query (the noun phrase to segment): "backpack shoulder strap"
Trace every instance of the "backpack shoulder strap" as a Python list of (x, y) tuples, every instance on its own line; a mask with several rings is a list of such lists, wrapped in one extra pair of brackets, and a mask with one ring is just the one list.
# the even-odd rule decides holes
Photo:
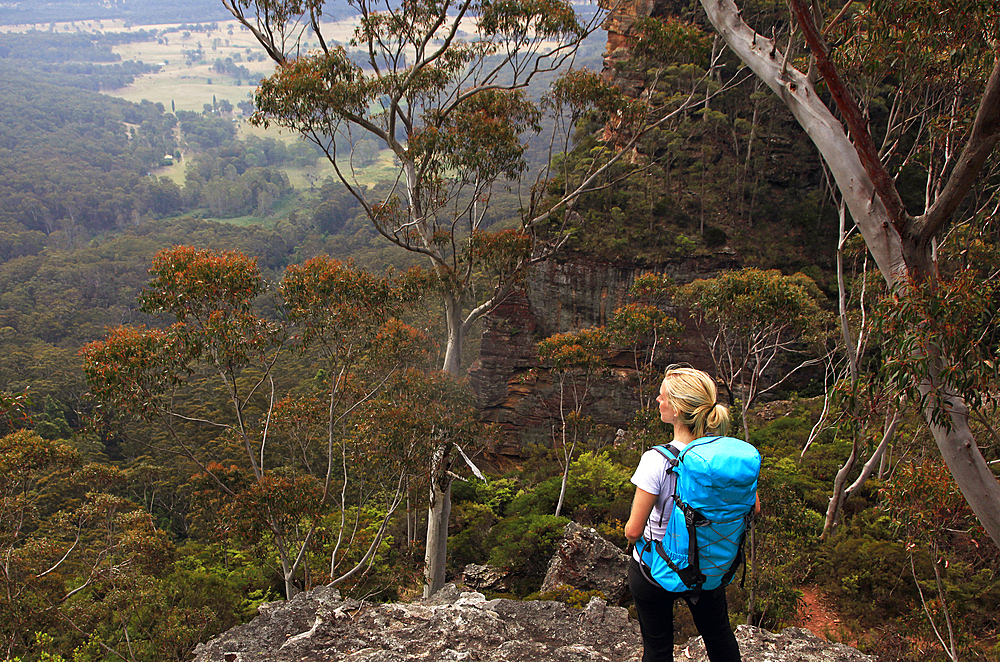
[(653, 447), (653, 450), (655, 450), (663, 456), (667, 461), (669, 465), (668, 471), (672, 470), (678, 463), (682, 451), (678, 449), (670, 443), (665, 445), (658, 445)]
[[(665, 474), (671, 474), (679, 463), (681, 451), (671, 444), (654, 446), (653, 450), (657, 451), (666, 461), (666, 465)], [(661, 510), (659, 523), (662, 527), (663, 519), (665, 513)], [(658, 495), (658, 504), (659, 502), (659, 497), (663, 495)], [(646, 519), (648, 525), (649, 518)], [(665, 502), (665, 498), (662, 500)]]

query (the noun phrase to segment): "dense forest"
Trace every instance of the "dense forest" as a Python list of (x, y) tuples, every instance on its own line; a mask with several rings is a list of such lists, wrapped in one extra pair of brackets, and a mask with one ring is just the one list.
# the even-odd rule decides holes
[[(0, 640), (7, 660), (185, 660), (198, 642), (255, 616), (257, 606), (330, 581), (348, 595), (377, 600), (410, 600), (421, 592), (435, 481), (451, 474), (445, 575), (455, 579), (467, 563), (490, 564), (505, 574), (500, 596), (586, 601), (573, 589), (539, 595), (544, 569), (568, 520), (587, 524), (621, 547), (633, 489), (628, 480), (643, 450), (670, 438), (653, 413), (658, 373), (693, 349), (713, 366), (740, 430), (765, 456), (751, 574), (730, 588), (733, 618), (776, 630), (796, 623), (804, 586), (820, 590), (843, 621), (833, 636), (886, 660), (999, 659), (1000, 553), (943, 463), (920, 407), (930, 401), (900, 385), (911, 366), (897, 348), (933, 343), (952, 364), (984, 456), (996, 468), (997, 333), (995, 155), (962, 205), (962, 216), (935, 245), (942, 285), (924, 298), (892, 298), (859, 237), (843, 234), (833, 177), (790, 112), (713, 39), (695, 4), (679, 3), (678, 18), (646, 29), (635, 51), (612, 61), (608, 68), (671, 113), (626, 150), (636, 157), (615, 162), (609, 116), (628, 117), (633, 102), (602, 91), (601, 103), (571, 117), (572, 140), (561, 153), (536, 140), (514, 154), (526, 173), (548, 175), (526, 195), (494, 158), (484, 165), (447, 138), (477, 125), (475, 112), (440, 126), (439, 142), (462, 156), (428, 168), (434, 184), (490, 169), (499, 184), (475, 232), (434, 235), (472, 275), (469, 298), (512, 269), (516, 288), (533, 281), (516, 267), (527, 249), (515, 228), (531, 205), (552, 203), (596, 170), (600, 183), (534, 227), (538, 244), (560, 246), (550, 259), (617, 264), (631, 272), (630, 287), (604, 324), (531, 339), (537, 362), (511, 382), (512, 389), (533, 390), (545, 443), (523, 443), (512, 456), (511, 430), (485, 423), (468, 382), (441, 371), (448, 338), (440, 277), (365, 204), (377, 198), (391, 211), (397, 184), (390, 180), (350, 191), (333, 177), (296, 189), (285, 172), (339, 149), (365, 166), (394, 139), (321, 133), (320, 145), (238, 135), (225, 108), (172, 112), (160, 103), (128, 103), (105, 94), (156, 68), (119, 59), (111, 49), (122, 39), (157, 39), (155, 31), (89, 36), (38, 31), (0, 35), (0, 508)], [(165, 10), (140, 1), (99, 4), (48, 3), (39, 22), (134, 16), (151, 23)], [(912, 156), (896, 163), (903, 203), (916, 210), (929, 188), (920, 128), (911, 124), (898, 138)], [(872, 125), (891, 123), (893, 78), (865, 69), (879, 84), (868, 101)], [(707, 279), (676, 282), (666, 275), (702, 258), (738, 266)], [(497, 148), (508, 136), (498, 129), (467, 144)], [(211, 20), (199, 2), (188, 17), (172, 5), (170, 20)], [(476, 330), (460, 356), (463, 373), (477, 357)], [(280, 118), (280, 79), (261, 111)], [(780, 9), (759, 2), (746, 15), (762, 23)], [(151, 171), (183, 167), (183, 184)], [(986, 78), (970, 76), (965, 95), (979, 94)], [(628, 422), (609, 427), (608, 401)], [(363, 66), (359, 50), (337, 66)], [(219, 73), (238, 75), (234, 64), (219, 59)], [(542, 89), (559, 85), (553, 74), (534, 83)], [(0, 21), (18, 22), (11, 7), (2, 8)], [(678, 639), (695, 631), (684, 621)]]

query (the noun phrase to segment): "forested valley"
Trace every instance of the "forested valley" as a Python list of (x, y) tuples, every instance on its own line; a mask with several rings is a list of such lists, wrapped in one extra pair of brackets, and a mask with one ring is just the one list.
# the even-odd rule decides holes
[[(643, 450), (671, 438), (654, 413), (658, 377), (667, 363), (694, 359), (715, 375), (739, 427), (765, 458), (747, 582), (729, 587), (734, 620), (776, 630), (799, 623), (804, 588), (822, 595), (841, 619), (835, 630), (819, 632), (888, 661), (1000, 659), (1000, 551), (934, 445), (944, 412), (958, 399), (995, 481), (998, 464), (997, 155), (991, 154), (956, 208), (953, 221), (934, 237), (935, 285), (889, 290), (864, 236), (853, 230), (834, 175), (794, 116), (715, 36), (698, 3), (675, 2), (676, 17), (638, 20), (629, 52), (609, 48), (608, 73), (618, 86), (549, 71), (532, 80), (524, 97), (483, 96), (449, 116), (427, 80), (387, 116), (427, 110), (415, 124), (361, 137), (327, 121), (388, 102), (385, 88), (343, 85), (327, 97), (311, 96), (316, 79), (331, 84), (371, 72), (363, 48), (312, 54), (282, 65), (257, 93), (255, 123), (267, 121), (313, 137), (290, 141), (238, 131), (231, 104), (207, 104), (201, 113), (106, 95), (157, 71), (158, 64), (122, 61), (115, 46), (164, 37), (148, 31), (0, 33), (0, 641), (7, 660), (186, 660), (199, 642), (253, 617), (261, 604), (333, 582), (345, 595), (373, 600), (413, 600), (437, 580), (424, 551), (433, 535), (443, 537), (443, 579), (458, 578), (467, 564), (489, 564), (503, 572), (504, 584), (489, 596), (559, 600), (581, 607), (590, 596), (539, 590), (550, 557), (568, 521), (592, 527), (625, 550), (624, 524), (635, 488), (628, 481)], [(908, 76), (873, 64), (895, 38), (897, 4), (825, 10), (903, 206), (915, 215), (944, 189), (995, 58), (983, 35), (998, 36), (996, 8), (978, 7), (947, 67), (925, 52)], [(546, 264), (595, 264), (629, 274), (600, 319), (527, 332), (489, 314), (511, 298), (541, 285)], [(499, 386), (531, 403), (530, 423), (489, 420), (468, 369), (478, 362), (482, 329), (530, 334), (531, 362)], [(425, 179), (408, 198), (405, 177), (369, 182), (361, 174), (399, 140)], [(785, 6), (745, 2), (744, 18), (763, 35)], [(337, 162), (343, 180), (334, 175), (293, 186), (290, 169)], [(944, 29), (935, 11), (914, 14), (908, 29), (918, 34)], [(599, 70), (605, 36), (580, 46), (580, 62)], [(446, 220), (429, 229), (422, 244), (413, 201)], [(298, 95), (351, 108), (315, 114), (301, 113)], [(456, 77), (475, 57), (464, 52), (440, 69)], [(809, 68), (808, 49), (793, 45), (786, 66)], [(521, 141), (564, 128), (567, 142)], [(928, 393), (913, 386), (942, 365)], [(696, 633), (684, 612), (678, 642)], [(219, 58), (219, 75), (247, 75)], [(325, 80), (313, 59), (343, 77)], [(930, 346), (939, 363), (913, 358)]]

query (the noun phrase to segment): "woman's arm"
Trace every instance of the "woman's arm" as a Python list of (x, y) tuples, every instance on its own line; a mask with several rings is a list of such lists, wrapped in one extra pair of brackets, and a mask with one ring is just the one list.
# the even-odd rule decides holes
[(625, 526), (625, 535), (629, 542), (634, 543), (642, 536), (646, 523), (658, 496), (645, 491), (641, 489), (637, 488), (635, 494), (631, 510), (629, 519)]

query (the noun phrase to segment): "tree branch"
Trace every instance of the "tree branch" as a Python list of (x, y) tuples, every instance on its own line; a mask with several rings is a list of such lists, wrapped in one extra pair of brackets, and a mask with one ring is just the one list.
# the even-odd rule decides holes
[(892, 223), (901, 236), (907, 236), (910, 230), (911, 220), (895, 186), (894, 180), (883, 165), (859, 106), (840, 76), (829, 55), (828, 49), (816, 25), (810, 8), (801, 0), (788, 0), (809, 47), (816, 60), (816, 66), (824, 78), (828, 89), (849, 128), (858, 155), (889, 215)]
[(924, 215), (914, 219), (914, 231), (922, 245), (928, 245), (952, 217), (974, 183), (989, 156), (1000, 140), (1000, 57), (998, 57), (986, 85), (972, 129), (956, 165), (941, 194)]
[(222, 0), (222, 3), (225, 7), (237, 20), (241, 24), (248, 29), (267, 52), (270, 58), (280, 65), (285, 63), (286, 59), (282, 51), (278, 49), (272, 36), (264, 34), (249, 22), (238, 3), (234, 0)]
[(886, 210), (854, 146), (848, 138), (842, 122), (837, 119), (816, 92), (809, 78), (790, 65), (783, 73), (777, 56), (771, 54), (772, 44), (768, 38), (755, 32), (741, 17), (739, 9), (733, 0), (699, 0), (712, 24), (739, 58), (783, 101), (820, 151), (858, 227), (888, 283), (893, 284), (906, 273), (900, 237), (886, 217)]

